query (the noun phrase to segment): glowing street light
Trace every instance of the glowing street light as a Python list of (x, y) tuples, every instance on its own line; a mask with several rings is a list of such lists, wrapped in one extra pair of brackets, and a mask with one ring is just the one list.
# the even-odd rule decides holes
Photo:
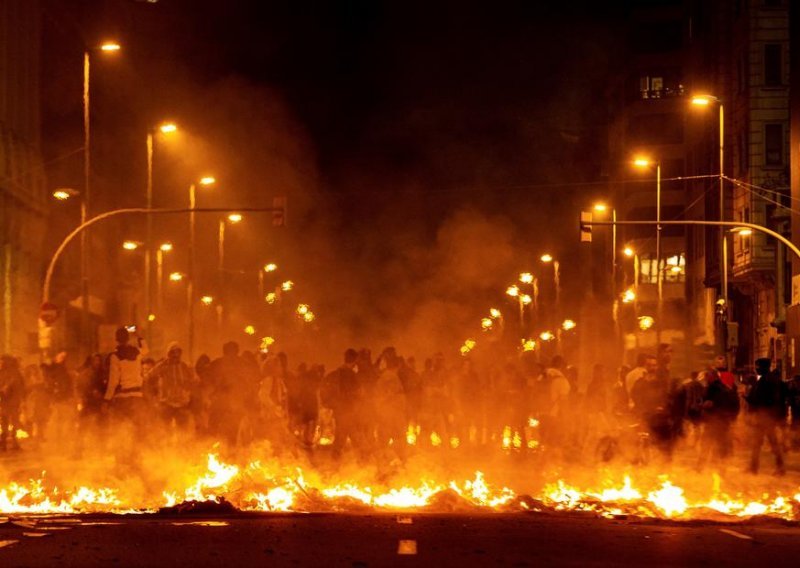
[(313, 312), (309, 311), (302, 315), (304, 322), (309, 323), (313, 322), (315, 319), (315, 315)]
[(232, 213), (227, 216), (227, 219), (230, 223), (235, 224), (240, 222), (243, 220), (243, 216), (241, 214), (237, 213)]
[(524, 295), (520, 296), (520, 300), (523, 305), (528, 305), (532, 303), (532, 299), (530, 295), (526, 294), (522, 294)]
[(256, 331), (255, 327), (252, 325), (248, 325), (244, 328), (244, 332), (248, 335), (253, 335), (257, 332)]
[(271, 293), (267, 293), (265, 297), (265, 301), (269, 304), (274, 304), (277, 300), (277, 294), (274, 292), (269, 292)]
[(141, 243), (137, 241), (136, 241), (127, 240), (122, 243), (122, 248), (129, 251), (133, 251), (138, 249), (141, 245)]
[(484, 331), (488, 331), (492, 328), (494, 323), (493, 319), (488, 317), (485, 317), (481, 319), (481, 326)]
[(166, 122), (159, 125), (158, 130), (163, 134), (168, 134), (175, 133), (178, 129), (177, 124), (170, 122)]
[(552, 255), (548, 253), (544, 253), (540, 258), (541, 262), (545, 263), (549, 263), (553, 262), (554, 259)]
[(499, 309), (495, 308), (491, 308), (489, 311), (491, 317), (495, 319), (498, 319), (502, 317), (502, 314)]
[(519, 279), (520, 282), (525, 284), (529, 284), (533, 283), (534, 279), (534, 277), (532, 273), (528, 272), (524, 272), (520, 274)]
[(628, 246), (623, 249), (623, 254), (627, 257), (632, 257), (636, 254), (635, 253), (634, 249)]
[(273, 272), (277, 270), (278, 268), (277, 264), (273, 263), (269, 263), (264, 265), (263, 270), (266, 272)]
[(672, 273), (677, 274), (681, 273), (683, 269), (682, 268), (681, 266), (675, 265), (676, 266), (672, 266), (671, 269), (670, 269)]
[(608, 207), (605, 203), (595, 203), (593, 207), (594, 211), (599, 213), (603, 213), (607, 211)]
[(310, 307), (306, 304), (299, 304), (296, 309), (297, 314), (302, 316), (310, 312)]
[(514, 285), (507, 287), (506, 293), (508, 296), (513, 297), (518, 297), (520, 293), (518, 286)]
[(753, 234), (753, 230), (747, 227), (738, 227), (733, 229), (732, 228), (731, 232), (738, 235), (743, 237), (750, 236)]
[(548, 342), (553, 340), (557, 337), (550, 331), (545, 331), (541, 333), (540, 332), (539, 338), (543, 341)]
[(638, 319), (638, 324), (641, 331), (646, 331), (652, 328), (655, 323), (654, 317), (649, 316), (640, 316)]
[(147, 320), (150, 322), (152, 322), (156, 320), (156, 315), (152, 313), (148, 315)]
[(569, 331), (574, 329), (577, 327), (577, 323), (573, 320), (569, 319), (567, 319), (563, 321), (561, 328), (565, 331)]
[(523, 339), (521, 340), (522, 344), (522, 348), (523, 352), (535, 351), (536, 347), (536, 341), (532, 339)]
[(159, 247), (159, 250), (163, 252), (169, 252), (173, 250), (173, 244), (169, 242), (164, 242), (166, 243), (162, 243)]
[(199, 179), (199, 184), (203, 186), (209, 186), (213, 185), (217, 182), (216, 181), (215, 177), (211, 176), (205, 176)]
[(173, 282), (179, 282), (183, 280), (184, 279), (184, 275), (180, 272), (173, 272), (169, 274), (169, 280)]
[(208, 295), (205, 295), (200, 298), (200, 302), (205, 306), (210, 306), (213, 302), (214, 300), (212, 296)]
[(696, 95), (691, 98), (691, 103), (692, 105), (704, 107), (720, 100), (716, 97), (709, 95), (704, 94), (702, 95)]
[(81, 194), (74, 189), (70, 188), (58, 188), (53, 191), (52, 196), (56, 199), (60, 201), (65, 201), (73, 197), (79, 196)]
[(121, 45), (113, 41), (109, 41), (104, 43), (100, 45), (100, 50), (104, 52), (116, 52), (121, 50)]
[(294, 282), (291, 280), (286, 280), (288, 281), (284, 281), (281, 285), (281, 290), (285, 292), (291, 291), (294, 287)]
[(622, 297), (622, 302), (626, 304), (632, 303), (636, 298), (636, 292), (631, 288), (629, 288), (623, 292)]

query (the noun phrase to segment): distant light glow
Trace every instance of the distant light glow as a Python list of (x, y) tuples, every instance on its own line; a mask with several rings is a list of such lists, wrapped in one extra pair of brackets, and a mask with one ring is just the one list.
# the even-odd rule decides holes
[(576, 328), (577, 327), (577, 323), (573, 320), (569, 319), (567, 319), (563, 321), (562, 326), (562, 330), (567, 331), (569, 331)]
[(598, 203), (593, 206), (594, 211), (600, 213), (606, 212), (608, 208), (606, 204), (602, 203)]
[(148, 319), (149, 322), (152, 322), (156, 320), (156, 315), (152, 313), (150, 314), (149, 314), (147, 319)]
[(101, 51), (108, 52), (115, 52), (121, 50), (121, 45), (115, 42), (110, 41), (103, 43), (100, 47)]
[(623, 253), (626, 257), (630, 257), (634, 256), (635, 252), (631, 247), (625, 247), (623, 251)]
[(253, 335), (257, 332), (256, 331), (255, 327), (252, 325), (248, 325), (244, 328), (244, 332), (248, 335)]
[(743, 237), (750, 236), (753, 234), (753, 230), (747, 227), (740, 227), (732, 230), (732, 232), (733, 232), (738, 235)]
[(534, 278), (533, 274), (529, 272), (524, 272), (520, 274), (519, 278), (520, 282), (526, 284), (530, 284), (533, 282)]
[(173, 133), (177, 131), (177, 125), (174, 123), (168, 122), (162, 124), (158, 127), (161, 133), (166, 134)]
[(640, 316), (638, 319), (639, 328), (643, 331), (646, 331), (652, 328), (655, 323), (654, 318), (650, 316)]
[(140, 243), (133, 241), (127, 240), (129, 241), (124, 241), (122, 245), (122, 248), (126, 250), (131, 251), (138, 249), (140, 245)]
[(178, 272), (171, 272), (169, 276), (169, 280), (173, 282), (179, 282), (183, 280), (184, 276), (182, 273)]
[(481, 327), (485, 330), (489, 330), (493, 327), (494, 321), (490, 318), (486, 317), (481, 319)]
[(523, 339), (521, 340), (522, 344), (522, 350), (525, 352), (533, 351), (535, 350), (537, 345), (535, 340), (531, 339)]
[(200, 177), (199, 184), (203, 186), (208, 186), (212, 185), (216, 183), (216, 179), (212, 176), (205, 176), (201, 178)]
[(243, 216), (241, 214), (237, 213), (232, 213), (227, 216), (228, 221), (233, 224), (239, 223), (243, 220)]
[(302, 315), (304, 321), (307, 323), (312, 323), (315, 319), (315, 314), (311, 311), (309, 311)]
[(53, 191), (52, 196), (56, 199), (61, 201), (65, 201), (71, 198), (72, 196), (77, 195), (77, 191), (67, 188), (60, 188)]
[(159, 249), (163, 252), (169, 252), (173, 250), (173, 244), (169, 242), (165, 242), (159, 246)]
[(670, 270), (671, 270), (672, 273), (678, 274), (682, 272), (682, 268), (683, 267), (675, 265), (677, 266), (672, 266)]
[(653, 162), (648, 158), (639, 156), (641, 157), (636, 157), (633, 161), (633, 165), (637, 167), (643, 168), (650, 167)]
[(622, 302), (626, 304), (631, 303), (636, 300), (636, 296), (635, 291), (631, 288), (629, 288), (623, 292), (622, 297)]
[(269, 304), (274, 304), (277, 300), (277, 294), (274, 292), (269, 292), (271, 293), (267, 293), (265, 297), (265, 301)]
[(552, 255), (547, 253), (544, 253), (540, 258), (541, 261), (545, 263), (549, 263), (553, 261), (554, 260)]
[(491, 317), (497, 319), (502, 317), (502, 314), (499, 309), (495, 308), (491, 308), (489, 311)]
[(273, 272), (277, 270), (278, 268), (277, 264), (273, 263), (267, 263), (263, 268), (265, 272)]
[(294, 287), (294, 282), (290, 280), (286, 280), (288, 281), (284, 281), (281, 285), (281, 289), (284, 291), (291, 291)]
[(717, 98), (711, 95), (696, 95), (691, 98), (691, 104), (697, 106), (704, 106), (704, 107), (709, 105), (717, 100)]
[(548, 342), (553, 340), (557, 337), (550, 331), (545, 331), (541, 333), (540, 332), (539, 338), (543, 341)]
[(520, 301), (521, 301), (523, 305), (528, 305), (532, 303), (532, 299), (530, 295), (526, 294), (522, 294), (524, 295), (520, 296)]
[(200, 298), (201, 303), (206, 306), (208, 306), (212, 304), (214, 300), (212, 296), (208, 295), (205, 295)]
[(310, 311), (310, 307), (306, 304), (299, 304), (296, 309), (296, 313), (301, 316), (306, 314)]
[(514, 285), (507, 287), (506, 293), (508, 296), (513, 297), (518, 297), (520, 293), (519, 287), (515, 285)]

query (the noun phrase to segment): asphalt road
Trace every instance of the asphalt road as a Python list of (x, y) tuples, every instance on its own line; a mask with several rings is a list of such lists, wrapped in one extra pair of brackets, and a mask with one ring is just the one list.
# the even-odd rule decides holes
[[(521, 514), (443, 515), (435, 514), (391, 515), (240, 515), (216, 518), (140, 516), (103, 516), (0, 520), (0, 566), (170, 566), (344, 566), (348, 567), (387, 566), (602, 566), (618, 565), (687, 566), (691, 565), (718, 566), (792, 565), (800, 555), (800, 527), (778, 523), (754, 524), (671, 523), (636, 520), (607, 520), (586, 515)], [(29, 526), (14, 525), (11, 520), (31, 522)]]

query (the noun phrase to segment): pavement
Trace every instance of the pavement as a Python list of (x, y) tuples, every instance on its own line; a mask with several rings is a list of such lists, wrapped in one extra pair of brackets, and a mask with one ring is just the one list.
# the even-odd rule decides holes
[(390, 566), (582, 566), (742, 566), (791, 565), (800, 555), (800, 526), (770, 521), (724, 524), (689, 522), (680, 523), (634, 519), (609, 520), (586, 514), (489, 514), (241, 514), (215, 517), (140, 515), (104, 515), (0, 519), (0, 567), (47, 566), (145, 566), (149, 567), (204, 566), (340, 566), (354, 568)]

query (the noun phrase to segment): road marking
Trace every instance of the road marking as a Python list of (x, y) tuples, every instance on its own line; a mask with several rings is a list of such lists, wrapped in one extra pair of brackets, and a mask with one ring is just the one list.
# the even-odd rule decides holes
[(727, 529), (719, 529), (720, 532), (727, 534), (736, 538), (747, 540), (754, 540), (753, 537), (747, 535), (733, 530)]
[(413, 524), (413, 520), (411, 517), (407, 516), (398, 516), (397, 519), (397, 523), (400, 524)]
[(222, 527), (229, 526), (229, 523), (224, 521), (193, 521), (189, 522), (173, 522), (170, 524), (177, 526), (193, 526), (216, 527)]
[(400, 540), (398, 546), (397, 555), (417, 555), (417, 544), (416, 540)]
[(23, 532), (23, 536), (28, 537), (41, 537), (52, 536), (52, 533), (41, 533), (27, 532)]
[(16, 540), (0, 540), (0, 548), (11, 546), (18, 543), (20, 541)]

